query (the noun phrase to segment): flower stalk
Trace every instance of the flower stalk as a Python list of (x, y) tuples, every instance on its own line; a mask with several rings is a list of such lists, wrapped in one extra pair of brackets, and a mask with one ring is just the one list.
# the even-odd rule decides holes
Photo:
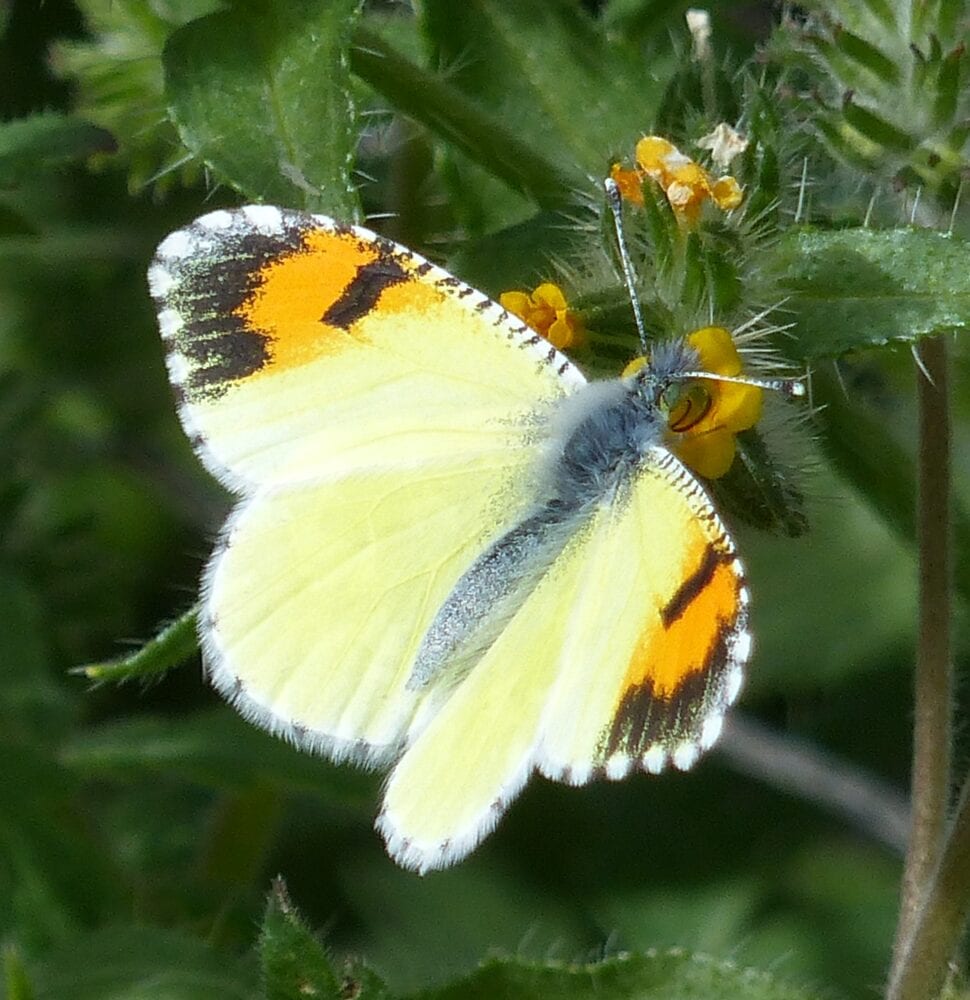
[[(952, 672), (951, 628), (952, 578), (950, 531), (951, 474), (947, 356), (945, 339), (940, 336), (923, 341), (918, 375), (919, 437), (917, 536), (919, 555), (919, 623), (916, 655), (911, 830), (901, 890), (900, 913), (887, 994), (888, 1000), (914, 1000), (936, 996), (944, 983), (948, 961), (961, 935), (970, 895), (970, 804), (965, 790), (957, 820), (947, 840), (947, 818), (951, 786)], [(966, 854), (962, 892), (955, 892), (961, 859)]]

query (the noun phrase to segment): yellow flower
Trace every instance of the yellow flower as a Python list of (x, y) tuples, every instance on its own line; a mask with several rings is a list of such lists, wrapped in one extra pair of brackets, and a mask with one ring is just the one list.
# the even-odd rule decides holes
[(733, 176), (727, 175), (718, 179), (711, 187), (711, 198), (720, 210), (728, 211), (738, 207), (743, 199), (743, 192), (737, 180)]
[(695, 223), (705, 201), (710, 200), (724, 211), (738, 207), (744, 195), (736, 179), (728, 175), (715, 180), (703, 167), (682, 153), (669, 141), (659, 136), (648, 136), (641, 139), (636, 145), (636, 161), (642, 173), (660, 185), (676, 213), (688, 223)]
[[(736, 434), (753, 426), (761, 416), (763, 391), (759, 386), (706, 379), (693, 383), (681, 383), (681, 391), (667, 402), (667, 416), (672, 448), (679, 458), (701, 476), (711, 479), (722, 477), (731, 468), (736, 452)], [(699, 355), (699, 369), (715, 375), (738, 376), (742, 369), (741, 359), (730, 333), (726, 329), (718, 327), (704, 327), (689, 334), (686, 339)]]
[[(737, 433), (753, 426), (760, 418), (764, 391), (758, 386), (707, 379), (673, 381), (663, 392), (660, 403), (667, 420), (667, 444), (680, 460), (705, 479), (716, 479), (726, 474), (735, 459)], [(730, 333), (722, 327), (703, 327), (687, 335), (686, 340), (698, 353), (698, 369), (713, 375), (738, 376), (742, 369), (741, 359)], [(631, 375), (648, 363), (646, 358), (637, 358), (624, 368), (623, 377)]]
[(623, 199), (641, 207), (644, 203), (642, 185), (642, 176), (637, 170), (622, 167), (618, 162), (611, 165), (610, 176), (616, 184)]
[(569, 309), (563, 292), (557, 285), (547, 282), (539, 285), (531, 294), (519, 291), (509, 291), (501, 294), (499, 300), (503, 307), (520, 318), (560, 350), (581, 346), (584, 339), (582, 321), (578, 314)]

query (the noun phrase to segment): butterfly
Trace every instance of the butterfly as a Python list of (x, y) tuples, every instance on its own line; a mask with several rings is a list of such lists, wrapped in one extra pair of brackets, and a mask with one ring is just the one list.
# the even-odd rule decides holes
[(726, 710), (738, 696), (751, 648), (748, 589), (734, 543), (703, 486), (666, 444), (669, 394), (693, 378), (699, 359), (683, 338), (656, 346), (648, 363), (628, 377), (590, 382), (553, 346), (495, 302), (417, 254), (363, 228), (264, 204), (206, 214), (161, 242), (148, 273), (181, 422), (203, 464), (238, 498), (203, 574), (199, 630), (207, 677), (244, 717), (301, 748), (358, 765), (391, 768), (376, 824), (396, 862), (422, 873), (461, 860), (489, 833), (534, 771), (574, 786), (639, 770), (687, 769), (717, 740)]

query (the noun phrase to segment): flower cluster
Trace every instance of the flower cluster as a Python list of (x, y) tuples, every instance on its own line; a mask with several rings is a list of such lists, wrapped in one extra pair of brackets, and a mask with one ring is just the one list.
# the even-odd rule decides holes
[(576, 312), (569, 309), (563, 291), (554, 283), (546, 282), (541, 284), (531, 293), (512, 291), (501, 293), (499, 301), (503, 307), (520, 318), (560, 350), (571, 349), (582, 345), (584, 332), (581, 318)]
[[(697, 354), (697, 370), (712, 376), (673, 380), (662, 391), (658, 404), (666, 424), (665, 444), (688, 466), (703, 478), (715, 479), (726, 474), (735, 460), (737, 434), (752, 427), (760, 418), (764, 391), (757, 385), (721, 380), (718, 376), (733, 378), (742, 374), (742, 361), (730, 332), (722, 327), (710, 326), (694, 330), (683, 339)], [(728, 174), (716, 178), (662, 137), (646, 136), (637, 143), (634, 169), (614, 164), (610, 172), (623, 198), (633, 204), (644, 205), (644, 182), (659, 184), (678, 219), (688, 226), (695, 225), (707, 200), (726, 212), (739, 206), (744, 196), (736, 179)], [(569, 307), (560, 286), (547, 281), (531, 291), (506, 291), (500, 297), (501, 304), (561, 350), (582, 346), (586, 340), (581, 316)], [(723, 170), (746, 145), (746, 140), (727, 125), (722, 125), (698, 142), (700, 147), (711, 150), (711, 160)], [(627, 377), (650, 361), (642, 357), (628, 365), (622, 376)]]
[[(611, 169), (611, 175), (625, 200), (643, 205), (642, 181), (648, 179), (660, 185), (677, 216), (689, 224), (697, 223), (703, 203), (709, 200), (725, 212), (739, 206), (743, 198), (741, 187), (733, 176), (725, 175), (715, 179), (705, 168), (682, 153), (667, 139), (657, 136), (646, 136), (638, 141), (635, 152), (636, 168), (625, 168), (616, 162)], [(715, 148), (711, 145), (716, 141), (715, 134), (700, 141), (703, 148)], [(717, 148), (723, 148), (723, 142)]]

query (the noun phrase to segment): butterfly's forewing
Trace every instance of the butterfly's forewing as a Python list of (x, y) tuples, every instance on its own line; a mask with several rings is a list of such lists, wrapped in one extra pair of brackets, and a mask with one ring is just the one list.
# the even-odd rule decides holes
[(545, 341), (490, 300), (417, 255), (366, 230), (270, 206), (252, 206), (234, 211), (215, 211), (167, 237), (159, 247), (148, 274), (183, 422), (200, 456), (230, 487), (243, 494), (257, 486), (338, 476), (359, 469), (413, 466), (507, 448), (509, 424), (584, 384), (581, 374)]

